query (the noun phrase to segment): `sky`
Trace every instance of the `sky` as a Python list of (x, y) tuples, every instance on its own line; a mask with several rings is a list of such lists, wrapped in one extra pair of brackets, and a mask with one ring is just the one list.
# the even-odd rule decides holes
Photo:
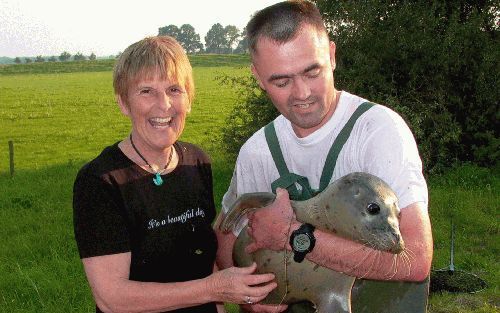
[(206, 34), (213, 24), (219, 23), (223, 26), (233, 25), (242, 30), (254, 12), (274, 3), (281, 2), (277, 0), (137, 0), (133, 1), (123, 0), (83, 0), (79, 1), (47, 0), (0, 0), (0, 57), (12, 57), (57, 56), (66, 51), (73, 55), (78, 52), (88, 56), (93, 52), (99, 57), (107, 57), (121, 52), (129, 45), (145, 37), (158, 35), (158, 28), (172, 24), (179, 27), (183, 24), (191, 24), (199, 35), (202, 43)]

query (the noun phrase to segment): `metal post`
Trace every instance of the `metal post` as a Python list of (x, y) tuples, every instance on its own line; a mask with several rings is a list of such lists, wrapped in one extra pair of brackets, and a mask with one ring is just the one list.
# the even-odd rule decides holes
[(9, 141), (9, 148), (10, 166), (10, 174), (12, 178), (14, 175), (14, 146), (13, 141)]

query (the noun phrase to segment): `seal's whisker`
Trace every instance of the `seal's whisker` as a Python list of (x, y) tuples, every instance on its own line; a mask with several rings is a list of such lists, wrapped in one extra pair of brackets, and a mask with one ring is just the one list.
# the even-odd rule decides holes
[(393, 255), (392, 258), (391, 267), (390, 267), (388, 272), (384, 274), (384, 277), (388, 280), (392, 279), (397, 273), (397, 263), (398, 265), (397, 258), (398, 260), (397, 255)]
[(372, 254), (374, 254), (373, 261), (372, 261), (370, 266), (367, 269), (365, 273), (361, 276), (358, 278), (364, 278), (371, 272), (372, 272), (378, 259), (379, 259), (379, 255), (381, 252), (376, 250), (369, 252)]
[(364, 254), (366, 255), (361, 259), (362, 260), (351, 268), (350, 269), (351, 272), (358, 269), (361, 265), (365, 263), (366, 261), (370, 256), (373, 252), (373, 250), (368, 250), (368, 252)]
[(394, 254), (393, 259), (393, 275), (389, 277), (391, 278), (389, 279), (392, 279), (398, 272), (398, 255), (396, 254)]
[(372, 242), (364, 238), (361, 238), (360, 242), (366, 246), (369, 247), (373, 248), (373, 246), (374, 246)]
[(371, 270), (372, 272), (377, 271), (377, 267), (376, 269), (377, 264), (379, 264), (380, 257), (381, 255), (381, 251), (377, 250), (375, 250), (373, 262), (371, 268)]
[(411, 272), (411, 262), (410, 257), (411, 255), (407, 253), (407, 250), (404, 250), (401, 256), (402, 260), (403, 260), (404, 264), (408, 270), (407, 271), (407, 276), (410, 276)]
[(363, 243), (365, 246), (374, 250), (379, 250), (378, 246), (376, 245), (378, 244), (376, 244), (371, 241), (366, 241), (366, 239)]
[(408, 256), (405, 254), (401, 254), (400, 256), (402, 263), (402, 268), (405, 272), (406, 270), (406, 275), (404, 276), (408, 276), (410, 274), (408, 270), (409, 261), (408, 260)]
[(379, 261), (381, 253), (381, 251), (377, 250), (373, 251), (375, 252), (374, 258), (372, 263), (371, 270), (373, 272), (377, 272), (378, 270), (377, 266), (380, 266), (380, 262)]
[(405, 259), (407, 260), (407, 263), (406, 263), (408, 266), (408, 277), (409, 275), (410, 277), (412, 264), (409, 258)]
[(384, 274), (384, 279), (389, 279), (390, 275), (390, 273), (393, 269), (394, 263), (394, 257), (391, 257), (392, 261), (391, 259), (391, 266), (387, 272), (385, 273)]
[(415, 258), (415, 253), (411, 250), (406, 248), (406, 249), (403, 250), (401, 254), (407, 269), (407, 276), (409, 277), (411, 274), (411, 267), (412, 265), (411, 260), (414, 260)]
[(399, 269), (399, 266), (401, 263), (399, 256), (396, 253), (394, 256), (394, 274), (391, 278), (398, 273)]
[(411, 265), (408, 255), (404, 252), (403, 252), (396, 256), (401, 259), (402, 263), (402, 269), (406, 271), (406, 275), (404, 276), (408, 277), (410, 275), (410, 271), (409, 269)]
[(376, 270), (380, 272), (383, 267), (384, 263), (382, 262), (383, 256), (382, 250), (381, 252), (380, 250), (379, 255), (378, 268)]
[(410, 249), (406, 247), (406, 248), (402, 251), (406, 253), (409, 258), (409, 259), (414, 260), (416, 256), (414, 252)]

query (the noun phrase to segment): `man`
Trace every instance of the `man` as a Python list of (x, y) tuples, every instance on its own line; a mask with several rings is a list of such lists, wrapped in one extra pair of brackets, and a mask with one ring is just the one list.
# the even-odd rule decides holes
[[(376, 253), (371, 248), (318, 230), (311, 232), (316, 241), (314, 248), (304, 256), (315, 263), (352, 276), (375, 280), (421, 281), (428, 277), (432, 258), (432, 234), (427, 208), (427, 186), (422, 174), (422, 165), (413, 135), (401, 117), (391, 110), (381, 105), (372, 106), (359, 116), (353, 127), (334, 164), (325, 164), (330, 148), (349, 119), (366, 100), (334, 87), (335, 54), (336, 48), (335, 43), (330, 41), (320, 14), (315, 5), (307, 1), (285, 1), (258, 11), (248, 24), (247, 28), (252, 64), (251, 69), (261, 88), (265, 90), (281, 115), (273, 121), (278, 144), (289, 172), (305, 177), (313, 192), (319, 188), (324, 167), (335, 166), (329, 183), (351, 172), (365, 172), (378, 176), (390, 185), (398, 197), (401, 209), (400, 220), (400, 230), (408, 252), (412, 256), (405, 261), (393, 263), (394, 255), (387, 252)], [(280, 175), (272, 151), (275, 147), (267, 142), (268, 132), (261, 128), (241, 148), (230, 186), (223, 200), (223, 209), (217, 221), (223, 219), (228, 209), (239, 195), (250, 192), (271, 191), (276, 187), (287, 187), (279, 184)], [(290, 207), (287, 191), (277, 189), (277, 201), (266, 209), (261, 209), (249, 216), (248, 231), (254, 242), (247, 247), (248, 253), (263, 248), (279, 251), (285, 247), (291, 251), (288, 234), (301, 227), (301, 223), (296, 220)], [(232, 265), (231, 251), (237, 234), (225, 234), (218, 232), (219, 246), (218, 265), (224, 268)], [(249, 304), (243, 308), (251, 312), (276, 312), (276, 306)], [(300, 200), (300, 191), (308, 188), (302, 183), (298, 193), (291, 195)], [(282, 311), (287, 307), (279, 306), (277, 311)]]

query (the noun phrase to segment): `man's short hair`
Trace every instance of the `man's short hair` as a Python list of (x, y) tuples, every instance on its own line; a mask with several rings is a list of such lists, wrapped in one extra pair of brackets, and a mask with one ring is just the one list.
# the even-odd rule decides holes
[(294, 0), (292, 1), (286, 1), (275, 4), (258, 11), (251, 19), (248, 23), (246, 27), (250, 53), (252, 55), (256, 53), (256, 48), (257, 42), (260, 38), (265, 37), (270, 39), (278, 43), (285, 43), (291, 40), (296, 36), (303, 25), (309, 25), (315, 28), (318, 32), (327, 35), (327, 31), (322, 18), (321, 14), (315, 4), (306, 0)]

